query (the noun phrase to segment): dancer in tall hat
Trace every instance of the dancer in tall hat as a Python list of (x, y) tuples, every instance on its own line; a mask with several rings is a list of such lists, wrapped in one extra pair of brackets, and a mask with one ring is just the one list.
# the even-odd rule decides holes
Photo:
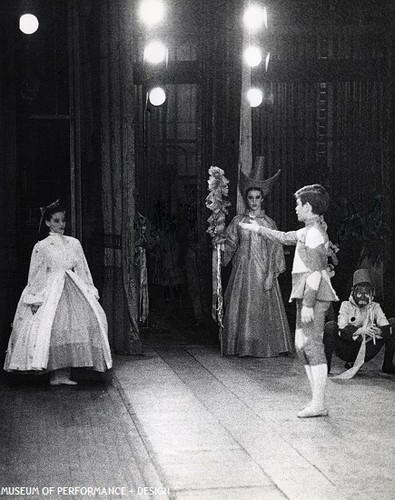
[(276, 224), (265, 212), (262, 206), (265, 198), (279, 176), (280, 170), (270, 179), (263, 180), (264, 157), (257, 156), (251, 174), (248, 176), (241, 172), (240, 184), (246, 207), (245, 212), (233, 218), (226, 230), (223, 255), (223, 266), (232, 261), (232, 269), (224, 299), (225, 306), (223, 340), (223, 354), (230, 355), (265, 357), (275, 357), (293, 350), (290, 331), (278, 282), (278, 277), (285, 269), (285, 261), (282, 245), (265, 239), (241, 227), (238, 223), (255, 221), (261, 227), (276, 229)]
[(17, 307), (5, 360), (4, 369), (10, 372), (51, 372), (50, 385), (76, 385), (70, 378), (71, 367), (84, 367), (103, 373), (113, 365), (108, 341), (106, 316), (100, 304), (97, 290), (94, 286), (89, 268), (80, 242), (75, 238), (64, 235), (65, 223), (65, 211), (58, 201), (42, 209), (42, 219), (49, 230), (49, 235), (34, 246), (31, 259), (27, 286), (23, 291)]

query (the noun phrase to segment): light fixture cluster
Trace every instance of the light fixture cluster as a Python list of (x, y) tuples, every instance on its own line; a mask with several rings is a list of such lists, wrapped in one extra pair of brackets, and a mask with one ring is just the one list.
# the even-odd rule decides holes
[[(262, 29), (267, 28), (267, 9), (258, 4), (250, 3), (245, 10), (243, 18), (244, 26), (246, 31), (246, 35), (244, 38), (246, 41), (243, 53), (243, 58), (244, 62), (248, 67), (253, 68), (259, 66), (263, 60), (263, 52), (259, 45), (257, 36)], [(263, 102), (263, 93), (261, 89), (257, 88), (250, 88), (247, 92), (247, 99), (251, 107), (257, 107)], [(266, 53), (265, 58), (265, 68), (267, 72), (270, 57), (270, 53)]]
[[(162, 23), (165, 18), (166, 10), (166, 6), (162, 0), (142, 0), (139, 9), (139, 15), (141, 22), (145, 24), (148, 30), (158, 26)], [(167, 48), (160, 40), (152, 39), (144, 46), (144, 62), (153, 65), (157, 65), (167, 61)], [(163, 88), (159, 87), (153, 87), (148, 92), (148, 99), (151, 104), (155, 106), (160, 106), (166, 101), (166, 94)]]

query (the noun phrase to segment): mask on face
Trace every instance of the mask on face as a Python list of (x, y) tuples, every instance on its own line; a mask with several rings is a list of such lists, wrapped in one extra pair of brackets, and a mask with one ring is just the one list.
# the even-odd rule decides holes
[(369, 284), (359, 284), (353, 287), (353, 297), (358, 307), (363, 307), (367, 305), (373, 297), (373, 289), (371, 285)]

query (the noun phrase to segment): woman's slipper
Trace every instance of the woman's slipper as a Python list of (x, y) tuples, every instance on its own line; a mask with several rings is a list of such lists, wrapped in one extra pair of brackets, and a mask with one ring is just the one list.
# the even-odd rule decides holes
[(326, 416), (330, 415), (327, 408), (319, 409), (318, 410), (310, 406), (308, 406), (299, 412), (297, 415), (298, 418), (309, 418)]

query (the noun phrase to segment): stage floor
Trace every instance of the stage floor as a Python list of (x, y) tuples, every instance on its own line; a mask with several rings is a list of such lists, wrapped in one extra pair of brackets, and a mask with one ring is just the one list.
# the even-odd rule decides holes
[[(329, 380), (327, 393), (330, 413), (328, 418), (298, 419), (295, 415), (309, 399), (307, 380), (295, 356), (266, 359), (221, 357), (215, 345), (205, 345), (184, 334), (160, 330), (146, 335), (144, 356), (132, 357), (116, 356), (111, 381), (81, 381), (77, 387), (49, 387), (45, 379), (1, 379), (1, 459), (0, 463), (2, 498), (12, 498), (12, 487), (36, 487), (24, 498), (134, 498), (217, 500), (269, 500), (280, 499), (303, 500), (391, 500), (395, 495), (395, 376), (381, 374), (382, 354), (364, 366), (359, 374), (351, 381)], [(344, 369), (341, 360), (334, 359), (333, 374), (340, 373)]]

